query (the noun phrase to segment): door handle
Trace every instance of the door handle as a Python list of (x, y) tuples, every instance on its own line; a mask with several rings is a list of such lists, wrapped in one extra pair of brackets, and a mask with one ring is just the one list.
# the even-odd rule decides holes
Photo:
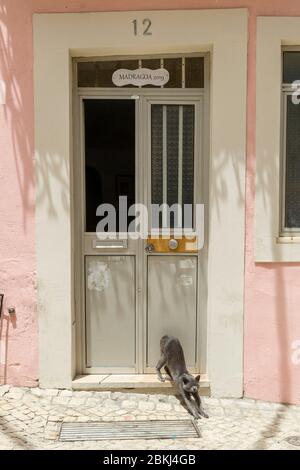
[(149, 254), (153, 252), (155, 249), (154, 245), (151, 243), (147, 243), (149, 244), (146, 244), (145, 248), (145, 252)]

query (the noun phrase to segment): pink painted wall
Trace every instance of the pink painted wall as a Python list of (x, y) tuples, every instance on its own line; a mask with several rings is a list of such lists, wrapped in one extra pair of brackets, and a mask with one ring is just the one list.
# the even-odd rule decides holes
[[(268, 400), (300, 403), (300, 366), (292, 362), (292, 343), (300, 339), (300, 264), (255, 264), (253, 256), (253, 228), (255, 149), (255, 44), (257, 15), (269, 15), (300, 16), (300, 1), (294, 0), (192, 0), (104, 0), (0, 0), (0, 77), (7, 82), (7, 106), (0, 106), (0, 220), (1, 225), (0, 244), (0, 291), (5, 293), (5, 313), (1, 321), (1, 333), (0, 368), (1, 380), (16, 384), (35, 384), (38, 374), (34, 215), (33, 137), (32, 14), (36, 12), (62, 12), (132, 10), (187, 9), (208, 8), (249, 8), (247, 146), (246, 211), (247, 217), (246, 234), (245, 287), (245, 369), (244, 379), (246, 396)], [(16, 318), (8, 318), (6, 308), (11, 305), (16, 306)]]
[[(0, 320), (0, 382), (24, 385), (35, 385), (37, 381), (38, 355), (37, 344), (37, 334), (35, 256), (34, 193), (33, 140), (33, 93), (32, 70), (32, 24), (28, 5), (24, 2), (9, 1), (5, 2), (0, 1), (0, 78), (7, 83), (6, 106), (0, 105), (0, 290), (5, 296), (3, 315)], [(10, 318), (6, 312), (9, 306), (16, 307), (16, 315)]]

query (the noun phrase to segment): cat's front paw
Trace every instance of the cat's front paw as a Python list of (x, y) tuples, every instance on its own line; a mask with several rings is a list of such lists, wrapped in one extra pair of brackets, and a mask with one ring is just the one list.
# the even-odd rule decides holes
[(160, 376), (158, 376), (158, 380), (161, 382), (165, 382), (166, 379), (164, 377)]
[(209, 418), (208, 414), (202, 409), (200, 411), (200, 415), (204, 417), (205, 418)]

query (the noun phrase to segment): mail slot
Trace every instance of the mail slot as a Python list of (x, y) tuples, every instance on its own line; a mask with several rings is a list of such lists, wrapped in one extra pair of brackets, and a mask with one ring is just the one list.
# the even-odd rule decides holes
[(92, 244), (94, 249), (126, 249), (127, 247), (127, 240), (125, 239), (123, 240), (93, 240), (93, 244)]

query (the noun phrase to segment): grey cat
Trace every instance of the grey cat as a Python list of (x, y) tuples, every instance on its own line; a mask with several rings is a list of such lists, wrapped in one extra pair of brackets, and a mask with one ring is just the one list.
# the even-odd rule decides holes
[(201, 400), (199, 394), (199, 386), (200, 374), (195, 378), (189, 373), (186, 367), (185, 359), (183, 349), (178, 339), (169, 335), (165, 335), (160, 339), (161, 357), (157, 364), (156, 368), (159, 380), (161, 381), (165, 381), (160, 370), (163, 366), (166, 372), (175, 384), (188, 409), (195, 418), (199, 418), (202, 416), (208, 419), (208, 416), (202, 408)]

